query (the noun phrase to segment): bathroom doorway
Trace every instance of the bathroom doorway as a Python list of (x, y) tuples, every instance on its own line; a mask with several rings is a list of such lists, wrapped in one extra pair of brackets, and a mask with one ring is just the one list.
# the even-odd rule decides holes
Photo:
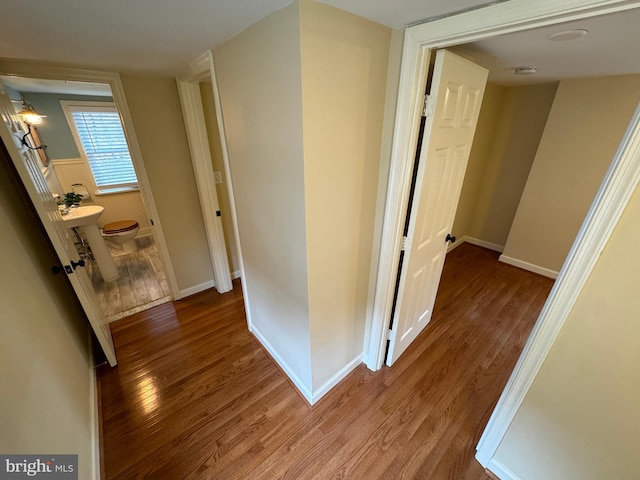
[[(34, 146), (47, 145), (38, 151), (42, 164), (42, 172), (52, 193), (57, 197), (63, 217), (75, 214), (74, 207), (67, 207), (75, 194), (80, 206), (95, 206), (104, 208), (96, 221), (108, 253), (106, 260), (95, 252), (84, 226), (72, 227), (70, 236), (80, 257), (85, 263), (95, 299), (107, 321), (111, 322), (135, 313), (172, 300), (175, 284), (167, 255), (163, 256), (163, 239), (154, 228), (148, 197), (139, 180), (140, 166), (135, 164), (110, 84), (6, 75), (0, 78), (17, 112), (27, 105), (43, 117), (40, 123), (31, 127)], [(111, 275), (103, 274), (108, 268), (118, 273)]]

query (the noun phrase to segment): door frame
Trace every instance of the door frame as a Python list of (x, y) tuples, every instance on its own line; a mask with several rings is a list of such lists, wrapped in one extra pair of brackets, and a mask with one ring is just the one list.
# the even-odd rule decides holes
[(213, 60), (210, 52), (206, 52), (191, 63), (187, 71), (180, 75), (176, 79), (185, 126), (196, 182), (214, 276), (214, 285), (219, 293), (225, 293), (233, 289), (222, 223), (213, 167), (207, 133), (199, 82), (208, 79)]
[[(528, 0), (512, 0), (407, 28), (404, 34), (394, 122), (389, 122), (386, 134), (392, 137), (389, 172), (381, 172), (387, 179), (385, 205), (375, 213), (382, 224), (379, 256), (372, 259), (378, 269), (373, 298), (369, 300), (374, 306), (367, 320), (370, 334), (364, 346), (364, 358), (369, 369), (376, 371), (382, 367), (386, 346), (388, 326), (391, 310), (411, 176), (412, 161), (416, 146), (420, 115), (426, 83), (430, 50), (471, 42), (504, 34), (627, 10), (640, 7), (640, 0), (544, 0), (533, 3)], [(599, 191), (518, 362), (478, 445), (477, 458), (484, 467), (489, 466), (498, 446), (549, 350), (638, 182), (640, 174), (640, 121), (637, 113)]]
[(132, 119), (127, 103), (124, 88), (118, 73), (62, 67), (29, 62), (0, 59), (0, 75), (15, 76), (56, 80), (65, 80), (108, 84), (111, 89), (113, 100), (119, 112), (135, 169), (143, 202), (153, 223), (152, 228), (154, 239), (167, 282), (173, 298), (178, 299), (180, 295), (172, 263), (169, 254), (165, 237), (145, 167), (141, 151), (134, 128)]
[[(234, 191), (221, 103), (214, 61), (214, 56), (212, 50), (207, 50), (193, 61), (189, 65), (187, 70), (177, 77), (179, 89), (181, 83), (190, 82), (210, 81), (212, 85), (213, 95), (219, 135), (230, 207), (236, 250), (238, 258), (245, 311), (249, 331), (252, 331), (251, 310), (245, 280), (245, 271), (239, 229), (238, 225)], [(181, 101), (185, 119), (185, 125), (188, 136), (199, 143), (198, 149), (205, 148), (209, 151), (209, 146), (206, 133), (197, 135), (190, 131), (192, 127), (201, 130), (205, 128), (202, 112), (202, 101), (197, 102), (191, 101), (183, 103), (181, 91)], [(198, 185), (200, 197), (211, 198), (215, 196), (217, 202), (217, 191), (213, 177), (208, 181)], [(191, 155), (195, 170), (196, 163), (205, 162), (204, 168), (210, 168), (213, 176), (212, 166), (210, 157)], [(194, 89), (185, 89), (185, 93), (189, 91), (195, 93)], [(193, 121), (188, 121), (186, 117), (190, 117)]]

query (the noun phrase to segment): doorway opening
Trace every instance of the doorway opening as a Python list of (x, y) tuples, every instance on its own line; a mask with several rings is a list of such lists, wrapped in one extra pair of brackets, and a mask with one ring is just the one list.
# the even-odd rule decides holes
[[(47, 149), (40, 149), (41, 169), (51, 193), (56, 197), (64, 221), (70, 222), (71, 239), (80, 259), (85, 262), (95, 300), (107, 322), (111, 322), (132, 314), (172, 300), (172, 293), (158, 249), (146, 200), (137, 178), (130, 151), (110, 84), (13, 76), (0, 76), (6, 92), (17, 110), (25, 103), (31, 106), (44, 117), (39, 125), (30, 127)], [(76, 206), (103, 208), (95, 222), (106, 245), (108, 258), (100, 257), (85, 225), (75, 225)], [(76, 205), (71, 205), (71, 194), (78, 195)]]
[[(605, 176), (602, 170), (599, 180), (605, 179), (597, 193), (592, 191), (586, 207), (596, 197), (580, 230), (578, 236), (560, 273), (560, 280), (554, 288), (512, 377), (508, 384), (480, 443), (478, 450), (483, 466), (490, 459), (506, 428), (555, 338), (566, 316), (582, 287), (637, 183), (636, 177), (629, 177), (629, 181), (620, 176), (627, 170), (635, 171), (634, 155), (638, 152), (634, 143), (638, 135), (638, 114), (632, 115), (637, 101), (626, 99), (627, 116), (623, 118), (622, 128), (616, 133), (612, 150), (605, 154), (598, 152), (608, 163), (614, 158)], [(407, 70), (400, 83), (419, 85), (424, 82), (423, 73), (427, 46), (434, 47), (438, 33), (428, 34), (438, 27), (431, 26), (414, 33), (416, 37), (405, 36), (410, 45), (404, 50), (410, 60), (403, 63)], [(393, 217), (393, 229), (385, 227), (383, 235), (383, 254), (391, 243), (391, 238), (399, 228), (397, 209), (400, 200), (392, 198), (388, 202), (385, 216)], [(398, 105), (402, 114), (407, 114), (410, 109), (417, 110), (417, 98), (408, 99), (408, 90), (401, 87)], [(401, 134), (393, 155), (394, 159), (410, 144), (416, 142), (413, 128)], [(393, 160), (389, 189), (395, 192), (399, 182), (394, 176), (401, 167), (406, 173), (406, 165), (397, 160)], [(385, 312), (389, 309), (389, 297), (385, 294), (376, 303), (384, 304)], [(376, 346), (369, 354), (378, 363), (380, 347)], [(587, 134), (586, 140), (601, 139), (602, 135), (598, 132)], [(388, 261), (380, 260), (383, 275), (389, 272)], [(389, 290), (389, 277), (385, 275), (385, 292)], [(453, 32), (461, 31), (460, 38), (468, 34), (463, 27)], [(616, 204), (604, 199), (616, 197)], [(377, 318), (374, 313), (374, 327), (378, 328)], [(577, 120), (586, 120), (580, 113)], [(551, 238), (556, 232), (548, 232)], [(579, 168), (576, 175), (583, 174)], [(592, 99), (587, 99), (586, 104), (590, 104)], [(384, 336), (380, 334), (376, 342)], [(396, 236), (394, 242), (399, 243)]]

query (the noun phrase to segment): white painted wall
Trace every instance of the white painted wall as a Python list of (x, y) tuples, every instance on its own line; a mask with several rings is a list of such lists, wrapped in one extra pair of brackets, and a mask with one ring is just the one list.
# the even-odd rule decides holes
[(522, 480), (557, 479), (570, 480), (636, 480), (640, 471), (640, 382), (640, 349), (637, 344), (640, 333), (640, 298), (638, 294), (640, 251), (637, 247), (637, 239), (640, 232), (640, 189), (637, 189), (614, 231), (557, 339), (508, 430), (494, 458)]
[(223, 156), (215, 105), (213, 90), (211, 81), (205, 81), (200, 83), (200, 89), (206, 125), (208, 140), (214, 172), (221, 172), (222, 183), (217, 184), (216, 188), (221, 214), (225, 244), (227, 252), (230, 269), (232, 274), (240, 275), (240, 261), (236, 246), (232, 215), (229, 197), (228, 184), (228, 180), (225, 174)]
[(362, 359), (375, 220), (383, 120), (391, 29), (310, 0), (301, 0), (272, 15), (214, 50), (235, 196), (252, 328), (311, 402), (317, 399)]
[(302, 103), (304, 135), (304, 185), (306, 216), (307, 254), (313, 390), (317, 390), (350, 363), (361, 359), (366, 318), (369, 273), (372, 251), (387, 71), (391, 31), (386, 27), (323, 4), (307, 0), (300, 2), (300, 19), (302, 66)]
[(504, 246), (508, 236), (551, 108), (557, 87), (557, 83), (539, 85), (508, 87), (488, 84), (485, 93), (457, 211), (453, 229), (454, 234), (459, 237), (467, 236), (498, 246)]
[(222, 45), (215, 48), (214, 53), (227, 141), (245, 275), (246, 293), (249, 299), (251, 328), (271, 346), (272, 352), (279, 355), (284, 368), (297, 377), (303, 389), (311, 390), (311, 352), (307, 274), (307, 248), (306, 244), (304, 179), (299, 9), (297, 4), (293, 4), (264, 19)]
[(560, 82), (551, 110), (504, 249), (505, 256), (556, 272), (560, 270), (629, 122), (640, 99), (640, 75), (621, 76), (566, 80)]
[(179, 290), (192, 292), (211, 287), (213, 272), (209, 251), (182, 114), (175, 78), (171, 77), (150, 77), (127, 74), (121, 76), (136, 134), (160, 219)]
[(0, 453), (43, 454), (67, 453), (79, 455), (79, 478), (94, 478), (94, 460), (92, 456), (92, 381), (86, 321), (70, 287), (63, 276), (54, 276), (49, 269), (56, 263), (56, 258), (44, 235), (39, 221), (30, 208), (28, 197), (20, 195), (22, 185), (12, 181), (8, 167), (10, 163), (0, 145), (0, 249), (3, 253), (0, 281), (0, 323), (2, 331), (0, 335)]

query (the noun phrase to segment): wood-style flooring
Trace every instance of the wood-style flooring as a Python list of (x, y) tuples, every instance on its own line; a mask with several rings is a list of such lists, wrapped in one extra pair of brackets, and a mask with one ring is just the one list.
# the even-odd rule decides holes
[(102, 466), (105, 479), (206, 479), (241, 480), (308, 479), (429, 479), (474, 480), (490, 478), (474, 459), (475, 447), (552, 285), (552, 280), (497, 262), (497, 253), (464, 243), (448, 255), (432, 321), (394, 366), (372, 373), (363, 364), (311, 408), (247, 330), (240, 286), (236, 281), (234, 291), (222, 295), (209, 291), (157, 307), (111, 324), (119, 361), (118, 367), (99, 366), (98, 382), (101, 405)]
[(109, 282), (104, 282), (95, 261), (90, 262), (90, 270), (92, 285), (98, 301), (107, 320), (111, 322), (127, 316), (167, 302), (171, 300), (170, 292), (152, 235), (135, 238), (139, 249), (133, 253), (112, 256), (119, 271), (119, 279)]

